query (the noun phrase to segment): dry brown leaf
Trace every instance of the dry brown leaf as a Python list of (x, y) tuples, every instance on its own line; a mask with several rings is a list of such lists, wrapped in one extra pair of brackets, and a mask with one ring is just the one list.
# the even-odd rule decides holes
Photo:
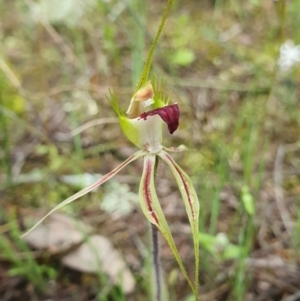
[(126, 264), (118, 251), (114, 249), (110, 241), (105, 237), (98, 235), (90, 236), (87, 241), (81, 245), (75, 250), (69, 253), (61, 259), (63, 264), (69, 267), (82, 272), (91, 273), (103, 272), (109, 276), (114, 284), (119, 284), (125, 293), (130, 293), (134, 290), (135, 284), (135, 280)]
[(64, 214), (58, 213), (53, 213), (40, 225), (31, 232), (24, 237), (25, 242), (36, 249), (41, 250), (47, 250), (49, 253), (54, 254), (66, 251), (72, 247), (78, 244), (83, 241), (86, 236), (91, 232), (91, 228), (82, 222), (71, 218)]

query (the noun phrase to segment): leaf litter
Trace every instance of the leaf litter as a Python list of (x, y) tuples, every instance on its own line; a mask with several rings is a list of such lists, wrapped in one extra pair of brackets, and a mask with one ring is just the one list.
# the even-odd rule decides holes
[(119, 285), (125, 293), (131, 293), (135, 287), (135, 280), (131, 272), (127, 266), (120, 253), (113, 246), (109, 239), (101, 235), (92, 234), (92, 228), (83, 222), (76, 220), (64, 214), (56, 212), (47, 218), (44, 222), (23, 238), (25, 242), (35, 249), (47, 251), (50, 255), (63, 254), (60, 260), (63, 265), (83, 273), (90, 273), (94, 274), (103, 273), (107, 275), (108, 281), (115, 285)]

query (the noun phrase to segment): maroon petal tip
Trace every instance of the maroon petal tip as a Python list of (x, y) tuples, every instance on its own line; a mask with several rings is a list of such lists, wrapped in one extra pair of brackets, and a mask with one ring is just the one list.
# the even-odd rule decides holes
[(147, 112), (141, 114), (140, 117), (146, 120), (148, 116), (159, 115), (163, 121), (167, 123), (170, 134), (173, 134), (177, 129), (179, 125), (179, 121), (180, 113), (178, 104), (173, 104), (161, 108), (155, 109), (151, 111)]

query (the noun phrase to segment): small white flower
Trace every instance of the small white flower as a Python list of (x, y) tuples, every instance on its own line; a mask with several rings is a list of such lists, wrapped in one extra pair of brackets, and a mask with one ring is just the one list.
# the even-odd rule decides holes
[(287, 71), (296, 64), (300, 62), (300, 45), (294, 45), (294, 43), (292, 40), (288, 40), (280, 46), (280, 56), (278, 60), (278, 64), (280, 69), (283, 71)]

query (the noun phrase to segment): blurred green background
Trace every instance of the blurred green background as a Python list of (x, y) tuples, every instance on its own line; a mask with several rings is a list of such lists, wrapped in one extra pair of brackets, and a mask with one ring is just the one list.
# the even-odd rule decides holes
[[(62, 248), (64, 241), (40, 244), (51, 227), (30, 240), (21, 240), (20, 235), (39, 216), (99, 176), (108, 172), (136, 150), (122, 134), (114, 114), (105, 97), (109, 88), (114, 88), (120, 99), (120, 106), (126, 110), (164, 9), (165, 1), (119, 0), (0, 0), (0, 169), (0, 300), (151, 300), (151, 290), (148, 227), (139, 209), (137, 195), (142, 162), (132, 164), (102, 188), (61, 210), (53, 237), (66, 233), (71, 218), (90, 227), (83, 237)], [(175, 0), (157, 49), (153, 64), (153, 74), (164, 79), (172, 103), (178, 102), (181, 110), (180, 128), (171, 136), (165, 132), (164, 145), (168, 147), (185, 144), (190, 150), (173, 156), (192, 178), (201, 203), (200, 237), (201, 251), (200, 292), (201, 300), (263, 301), (271, 300), (300, 301), (299, 207), (300, 195), (300, 101), (300, 1), (242, 0)], [(104, 236), (121, 257), (135, 283), (132, 287), (119, 281), (111, 281), (112, 276), (104, 270), (90, 271), (66, 263), (65, 256), (74, 250), (74, 244), (86, 243), (91, 233)], [(176, 185), (170, 173), (161, 166), (157, 183), (158, 192), (182, 256), (187, 264), (189, 274), (193, 273), (192, 246), (188, 224)], [(162, 241), (162, 262), (165, 272), (166, 300), (190, 300), (190, 292), (166, 244)]]

